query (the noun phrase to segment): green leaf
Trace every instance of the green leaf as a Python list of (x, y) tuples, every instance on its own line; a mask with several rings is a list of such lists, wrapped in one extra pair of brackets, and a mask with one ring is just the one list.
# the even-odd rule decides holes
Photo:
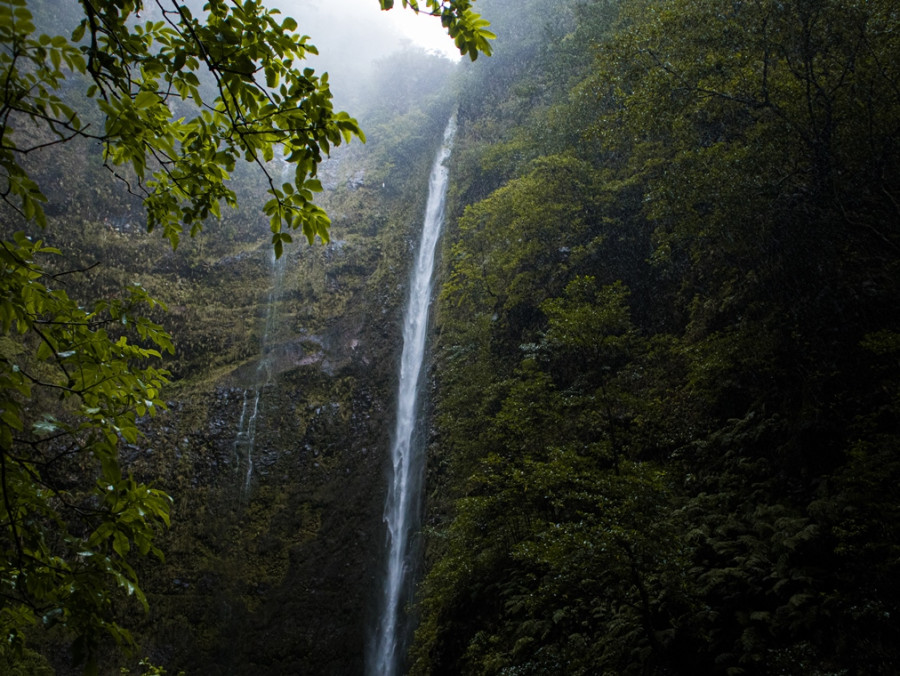
[[(124, 558), (130, 550), (130, 544), (127, 537), (121, 531), (115, 531), (113, 534), (113, 549), (118, 555)], [(129, 587), (129, 593), (133, 592), (133, 586), (129, 581), (125, 581)]]
[(11, 428), (18, 431), (23, 431), (24, 427), (22, 420), (18, 411), (8, 409), (4, 409), (0, 414), (0, 419)]
[(175, 51), (175, 54), (172, 67), (174, 71), (179, 71), (185, 66), (187, 55), (184, 50), (179, 49)]
[(140, 109), (147, 108), (160, 102), (158, 95), (155, 92), (144, 90), (138, 93), (134, 100), (134, 107)]

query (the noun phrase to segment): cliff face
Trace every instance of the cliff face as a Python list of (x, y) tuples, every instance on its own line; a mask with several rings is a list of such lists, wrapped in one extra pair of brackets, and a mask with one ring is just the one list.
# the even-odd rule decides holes
[(381, 527), (382, 463), (390, 407), (386, 402), (387, 378), (381, 382), (359, 364), (348, 364), (329, 374), (315, 363), (286, 370), (261, 390), (252, 476), (246, 483), (246, 468), (235, 451), (235, 437), (244, 405), (245, 389), (217, 383), (214, 389), (178, 397), (166, 418), (147, 437), (155, 447), (172, 451), (165, 471), (166, 487), (176, 499), (174, 527), (167, 538), (167, 564), (147, 570), (153, 613), (145, 632), (155, 650), (163, 651), (166, 662), (193, 673), (342, 673), (360, 670), (368, 592), (376, 582)]
[[(404, 291), (426, 199), (428, 173), (450, 106), (437, 98), (450, 66), (440, 64), (430, 80), (391, 100), (389, 113), (377, 101), (360, 120), (366, 128), (369, 144), (338, 149), (319, 172), (325, 191), (318, 201), (332, 218), (331, 242), (288, 245), (280, 262), (273, 261), (268, 226), (260, 212), (265, 186), (249, 172), (236, 180), (244, 209), (207, 225), (201, 237), (184, 241), (176, 251), (143, 230), (139, 204), (129, 202), (93, 157), (63, 148), (53, 156), (34, 157), (36, 172), (57, 177), (71, 207), (55, 209), (43, 239), (63, 252), (60, 269), (89, 271), (66, 277), (70, 296), (87, 299), (109, 296), (137, 281), (169, 308), (152, 317), (172, 334), (177, 352), (163, 364), (173, 375), (165, 395), (169, 409), (140, 422), (144, 437), (122, 446), (123, 468), (173, 496), (172, 528), (158, 538), (166, 562), (140, 561), (140, 580), (151, 607), (148, 616), (123, 607), (121, 621), (133, 631), (141, 654), (175, 674), (360, 674), (381, 572), (385, 473), (393, 415)], [(58, 674), (72, 673), (65, 647), (47, 648)], [(117, 675), (123, 658), (111, 649), (100, 671)], [(388, 66), (382, 78), (404, 78)]]
[[(170, 410), (147, 423), (147, 440), (131, 450), (136, 468), (156, 477), (175, 500), (173, 526), (166, 538), (166, 564), (147, 567), (145, 578), (153, 613), (138, 631), (157, 661), (194, 674), (361, 673), (374, 593), (380, 578), (385, 463), (393, 414), (400, 317), (408, 256), (415, 238), (424, 194), (426, 173), (416, 174), (392, 200), (366, 181), (366, 153), (358, 152), (338, 165), (327, 207), (336, 216), (331, 244), (293, 248), (273, 267), (266, 243), (220, 258), (194, 273), (188, 294), (211, 299), (205, 303), (185, 298), (179, 330), (189, 346), (178, 358), (185, 377), (172, 388)], [(433, 148), (421, 148), (426, 164)]]

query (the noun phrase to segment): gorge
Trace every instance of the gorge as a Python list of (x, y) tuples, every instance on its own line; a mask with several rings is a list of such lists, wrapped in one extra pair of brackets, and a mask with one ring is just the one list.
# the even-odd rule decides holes
[[(277, 51), (303, 35), (305, 2), (256, 23), (254, 3), (211, 3), (228, 21), (198, 23), (196, 35), (221, 36), (206, 63), (186, 35), (164, 33), (186, 17), (159, 0), (118, 26), (127, 3), (96, 1), (112, 31), (142, 25), (126, 44), (153, 47), (114, 90), (124, 57), (97, 33), (99, 84), (88, 68), (92, 31), (81, 2), (0, 0), (0, 125), (0, 631), (0, 672), (18, 676), (116, 675), (271, 676), (571, 674), (893, 676), (900, 661), (900, 443), (900, 16), (890, 0), (714, 3), (694, 0), (476, 0), (472, 7), (490, 21), (492, 53), (458, 63), (415, 49), (400, 50), (355, 73), (353, 44), (330, 61), (323, 41), (314, 79)], [(144, 188), (154, 164), (127, 163), (150, 147), (181, 183), (205, 189), (177, 204), (180, 239), (163, 217), (148, 234)], [(215, 78), (193, 85), (188, 74), (221, 64), (220, 81), (245, 96), (234, 119), (218, 110)], [(470, 12), (460, 42), (477, 52)], [(225, 209), (227, 188), (241, 208)]]

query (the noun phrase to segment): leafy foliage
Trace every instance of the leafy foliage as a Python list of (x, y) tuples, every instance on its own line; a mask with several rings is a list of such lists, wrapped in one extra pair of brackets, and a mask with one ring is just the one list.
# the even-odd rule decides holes
[(0, 610), (0, 628), (10, 648), (21, 655), (25, 635), (33, 625), (70, 627), (76, 634), (76, 649), (88, 657), (100, 634), (107, 632), (127, 643), (129, 635), (116, 624), (114, 612), (123, 597), (133, 597), (146, 607), (129, 554), (163, 556), (153, 542), (158, 527), (169, 522), (169, 497), (123, 474), (118, 455), (119, 440), (134, 442), (138, 435), (137, 419), (165, 407), (158, 390), (167, 380), (167, 372), (149, 364), (174, 348), (167, 333), (138, 313), (157, 304), (139, 285), (129, 289), (125, 297), (102, 300), (89, 309), (76, 305), (59, 285), (64, 280), (46, 273), (36, 259), (59, 253), (21, 235), (0, 249), (2, 269), (0, 392), (0, 491), (2, 606)]
[[(461, 108), (457, 196), (461, 218), (450, 226), (439, 318), (430, 567), (421, 595), (423, 619), (413, 651), (415, 673), (619, 673), (623, 674), (892, 673), (897, 656), (896, 529), (888, 524), (896, 510), (896, 417), (898, 284), (898, 90), (896, 12), (888, 2), (711, 3), (687, 0), (576, 3), (568, 31), (542, 52), (500, 43), (496, 50), (518, 66), (491, 83), (490, 105)], [(535, 76), (555, 83), (537, 113), (522, 94)], [(501, 148), (486, 149), (478, 138), (502, 120), (511, 121)], [(538, 12), (520, 12), (516, 21), (536, 27), (545, 23)]]
[[(289, 18), (280, 22), (258, 2), (239, 5), (213, 1), (199, 19), (185, 5), (155, 3), (159, 21), (132, 22), (144, 5), (130, 2), (83, 2), (84, 16), (69, 37), (38, 35), (24, 2), (4, 3), (2, 68), (6, 85), (2, 164), (7, 181), (4, 199), (26, 218), (44, 222), (42, 191), (26, 176), (20, 158), (46, 145), (81, 138), (102, 141), (107, 165), (144, 199), (149, 229), (159, 227), (174, 246), (186, 225), (194, 235), (208, 215), (219, 216), (221, 204), (236, 206), (235, 193), (226, 183), (239, 157), (257, 164), (264, 173), (278, 145), (297, 168), (292, 183), (278, 186), (268, 175), (270, 198), (264, 209), (270, 218), (276, 250), (290, 237), (280, 229), (302, 227), (307, 238), (327, 237), (327, 217), (310, 199), (319, 188), (314, 169), (331, 146), (363, 134), (346, 113), (333, 113), (326, 79), (292, 66), (315, 48), (307, 44), (308, 38), (295, 35), (296, 22)], [(82, 102), (72, 103), (59, 93), (68, 75), (88, 77), (87, 94), (104, 120), (102, 131), (91, 125)], [(211, 95), (205, 92), (199, 75), (213, 82)], [(42, 133), (35, 141), (34, 126)]]

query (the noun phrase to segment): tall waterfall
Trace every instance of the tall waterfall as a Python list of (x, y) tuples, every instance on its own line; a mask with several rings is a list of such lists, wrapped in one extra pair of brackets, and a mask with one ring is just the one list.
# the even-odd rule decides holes
[(424, 459), (423, 448), (413, 440), (417, 420), (420, 374), (425, 355), (426, 335), (432, 291), (432, 280), (436, 246), (444, 220), (444, 208), (448, 179), (446, 162), (450, 155), (455, 129), (455, 116), (449, 122), (431, 172), (426, 210), (418, 253), (411, 277), (409, 294), (403, 328), (403, 345), (399, 380), (397, 417), (391, 453), (392, 467), (384, 513), (386, 528), (386, 559), (380, 615), (368, 663), (368, 673), (374, 676), (394, 676), (400, 669), (406, 642), (407, 624), (402, 614), (405, 605), (410, 599), (412, 565), (409, 559), (410, 538), (419, 528), (422, 478)]

